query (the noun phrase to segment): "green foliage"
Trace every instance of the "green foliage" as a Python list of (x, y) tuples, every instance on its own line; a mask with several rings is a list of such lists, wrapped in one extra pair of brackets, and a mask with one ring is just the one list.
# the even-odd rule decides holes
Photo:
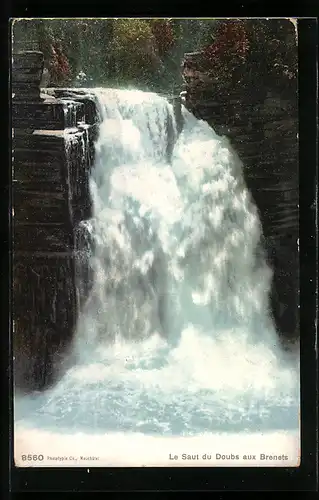
[(145, 44), (149, 43), (154, 37), (152, 31), (151, 25), (148, 20), (138, 19), (115, 19), (113, 27), (113, 36), (112, 45), (118, 52), (129, 50), (131, 53), (134, 47), (134, 52), (139, 52)]
[[(261, 78), (273, 78), (273, 83), (287, 81), (287, 85), (297, 79), (297, 54), (294, 28), (289, 20), (246, 20), (241, 23), (236, 20), (232, 23), (228, 20), (202, 19), (138, 18), (125, 18), (119, 19), (109, 18), (107, 19), (30, 19), (14, 24), (14, 38), (20, 42), (20, 46), (26, 46), (29, 39), (44, 53), (45, 64), (53, 74), (51, 85), (75, 85), (80, 71), (87, 76), (78, 85), (113, 86), (133, 86), (148, 90), (167, 92), (181, 91), (182, 85), (182, 74), (181, 65), (184, 53), (206, 49), (212, 73), (218, 73), (220, 81), (238, 81), (248, 75), (255, 79), (257, 85)], [(237, 34), (240, 27), (242, 34)]]
[(79, 84), (83, 85), (118, 86), (133, 86), (148, 90), (170, 92), (181, 87), (181, 62), (185, 51), (197, 50), (205, 40), (210, 40), (214, 21), (160, 18), (141, 19), (133, 18), (125, 18), (119, 19), (110, 18), (106, 19), (51, 19), (25, 20), (23, 26), (16, 30), (16, 38), (20, 40), (22, 45), (32, 31), (38, 47), (44, 54), (45, 65), (52, 75), (50, 85), (60, 86), (77, 84), (79, 72), (86, 76)]
[(298, 54), (296, 34), (293, 24), (287, 19), (271, 19), (269, 20), (251, 20), (246, 22), (250, 41), (250, 59), (248, 62), (254, 69), (254, 76), (257, 84), (257, 79), (267, 81), (269, 86), (281, 93), (286, 92), (297, 92)]
[(114, 19), (112, 39), (109, 45), (109, 50), (113, 63), (114, 73), (113, 78), (120, 84), (135, 84), (139, 82), (144, 83), (151, 77), (152, 69), (156, 69), (156, 65), (160, 64), (160, 60), (158, 56), (155, 36), (153, 35), (150, 23), (146, 20), (138, 19)]

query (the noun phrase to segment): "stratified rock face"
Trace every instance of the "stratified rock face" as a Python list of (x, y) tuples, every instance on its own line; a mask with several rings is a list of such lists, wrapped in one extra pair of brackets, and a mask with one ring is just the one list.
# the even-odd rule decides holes
[[(271, 305), (278, 332), (284, 339), (293, 340), (299, 336), (299, 258), (298, 251), (299, 217), (298, 129), (297, 76), (289, 73), (289, 61), (282, 59), (283, 71), (282, 76), (267, 78), (267, 68), (260, 59), (259, 45), (251, 43), (251, 51), (242, 69), (236, 73), (229, 72), (229, 79), (223, 82), (203, 52), (185, 54), (183, 69), (186, 91), (186, 105), (195, 116), (208, 122), (217, 133), (228, 136), (243, 163), (245, 180), (258, 208), (263, 228), (264, 242), (269, 262), (274, 271), (271, 297)], [(280, 42), (278, 46), (288, 51), (297, 51), (294, 26), (287, 20), (270, 20), (272, 34), (271, 43)], [(258, 39), (257, 34), (259, 29), (268, 29), (268, 25), (263, 21), (246, 21), (248, 37)], [(267, 55), (267, 39), (264, 39), (263, 53)], [(288, 43), (289, 49), (281, 46)]]
[(89, 176), (94, 154), (94, 142), (97, 132), (97, 115), (93, 100), (82, 95), (68, 95), (60, 91), (58, 98), (54, 92), (40, 93), (40, 84), (43, 65), (43, 55), (37, 52), (13, 54), (12, 89), (14, 94), (12, 102), (12, 122), (13, 132), (12, 155), (12, 175), (13, 279), (12, 308), (13, 326), (14, 382), (16, 389), (28, 391), (45, 388), (56, 380), (66, 359), (76, 325), (79, 306), (85, 299), (82, 295), (89, 291), (77, 289), (78, 254), (80, 250), (82, 264), (85, 256), (77, 242), (80, 222), (90, 217), (91, 211), (89, 187)]
[(11, 80), (11, 84), (13, 96), (13, 100), (22, 101), (25, 99), (30, 100), (32, 99), (37, 101), (40, 100), (40, 81), (41, 81), (44, 63), (43, 54), (37, 51), (27, 51), (25, 52), (18, 52), (14, 53), (12, 59)]

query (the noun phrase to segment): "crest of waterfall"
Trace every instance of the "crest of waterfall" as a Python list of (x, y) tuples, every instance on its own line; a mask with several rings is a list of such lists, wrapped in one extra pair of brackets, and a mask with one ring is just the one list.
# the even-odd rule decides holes
[(264, 260), (260, 243), (261, 231), (258, 214), (243, 180), (240, 161), (230, 147), (227, 139), (217, 136), (209, 126), (183, 109), (184, 129), (178, 136), (172, 104), (156, 94), (132, 90), (95, 89), (101, 119), (100, 133), (96, 146), (96, 163), (92, 172), (91, 189), (94, 211), (93, 218), (85, 224), (93, 238), (94, 251), (91, 260), (94, 276), (92, 291), (81, 316), (79, 338), (92, 346), (96, 341), (109, 342), (118, 337), (134, 340), (146, 338), (156, 333), (173, 343), (178, 341), (183, 331), (191, 327), (217, 338), (239, 327), (246, 341), (275, 343), (275, 336), (268, 312), (268, 294), (270, 286), (271, 272)]

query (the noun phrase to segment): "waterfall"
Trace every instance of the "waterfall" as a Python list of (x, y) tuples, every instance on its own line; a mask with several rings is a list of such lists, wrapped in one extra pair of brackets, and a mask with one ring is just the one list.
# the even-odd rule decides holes
[[(225, 138), (217, 136), (209, 126), (183, 109), (184, 128), (179, 134), (172, 106), (166, 99), (155, 94), (133, 90), (94, 89), (102, 120), (90, 182), (93, 210), (92, 219), (82, 222), (88, 235), (92, 281), (90, 293), (80, 312), (73, 349), (75, 363), (52, 389), (19, 402), (16, 406), (15, 424), (21, 436), (41, 436), (52, 444), (56, 435), (63, 435), (66, 440), (76, 433), (83, 433), (78, 449), (99, 452), (116, 443), (124, 449), (130, 438), (131, 447), (144, 445), (142, 439), (193, 438), (226, 435), (245, 433), (248, 444), (248, 435), (273, 433), (265, 444), (275, 452), (287, 432), (298, 435), (299, 385), (299, 365), (280, 350), (268, 306), (271, 272), (264, 259), (258, 213), (243, 180), (242, 165)], [(109, 452), (108, 465), (126, 463), (120, 452)], [(169, 465), (167, 447), (164, 455), (146, 463)]]

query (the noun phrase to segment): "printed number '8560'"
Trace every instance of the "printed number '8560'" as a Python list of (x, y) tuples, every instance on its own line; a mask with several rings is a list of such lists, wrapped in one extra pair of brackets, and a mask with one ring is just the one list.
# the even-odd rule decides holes
[(44, 460), (44, 456), (42, 454), (38, 455), (33, 455), (30, 454), (26, 455), (22, 455), (22, 460), (25, 461), (42, 461)]

